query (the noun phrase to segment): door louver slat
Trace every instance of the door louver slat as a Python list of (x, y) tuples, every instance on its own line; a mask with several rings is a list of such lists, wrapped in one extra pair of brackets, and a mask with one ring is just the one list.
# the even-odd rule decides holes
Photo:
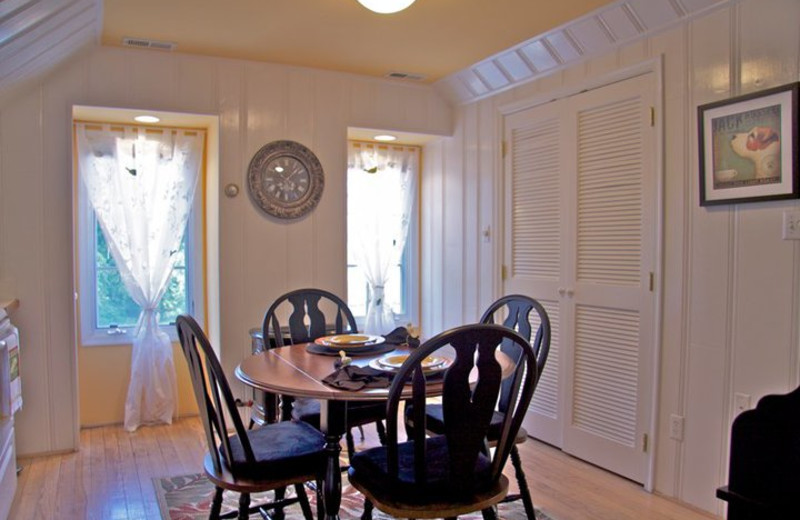
[(579, 112), (578, 118), (577, 254), (576, 259), (577, 279), (582, 282), (636, 287), (640, 285), (642, 229), (642, 180), (643, 159), (641, 155), (641, 102), (637, 97)]
[(551, 118), (527, 127), (514, 129), (511, 136), (512, 166), (511, 184), (512, 210), (511, 221), (513, 241), (511, 262), (512, 274), (554, 280), (559, 278), (561, 260), (559, 194), (559, 148), (558, 121)]
[(576, 325), (573, 409), (572, 421), (575, 426), (626, 446), (635, 446), (638, 381), (639, 315), (634, 311), (586, 306), (577, 306), (576, 311)]
[[(550, 348), (546, 364), (538, 382), (534, 396), (529, 406), (529, 410), (554, 419), (558, 419), (559, 413), (559, 366), (560, 350), (558, 341), (560, 328), (559, 324), (558, 301), (540, 299), (539, 302), (544, 306), (551, 324), (551, 339)], [(538, 315), (532, 313), (530, 321), (533, 335), (539, 326)]]

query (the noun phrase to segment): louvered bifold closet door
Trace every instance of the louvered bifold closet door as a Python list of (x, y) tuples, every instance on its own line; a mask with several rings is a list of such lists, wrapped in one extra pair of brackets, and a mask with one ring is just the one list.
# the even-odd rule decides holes
[(648, 97), (648, 78), (641, 77), (576, 96), (572, 104), (575, 139), (575, 209), (574, 276), (571, 312), (574, 320), (569, 392), (569, 426), (565, 429), (564, 450), (639, 482), (643, 482), (646, 461), (644, 436), (649, 398), (646, 365), (642, 359), (651, 349), (652, 312), (654, 300), (649, 285), (649, 274), (653, 264), (652, 214), (655, 203), (653, 195), (653, 130), (650, 124), (651, 101)]
[[(529, 434), (556, 446), (561, 446), (562, 431), (559, 366), (561, 308), (557, 291), (564, 273), (562, 236), (567, 228), (562, 208), (563, 120), (561, 102), (554, 102), (508, 116), (505, 122), (505, 139), (507, 152), (505, 158), (505, 263), (507, 271), (503, 294), (521, 293), (536, 298), (545, 307), (551, 322), (551, 343), (549, 356), (532, 401), (524, 425)], [(538, 317), (532, 317), (532, 331), (538, 328)]]

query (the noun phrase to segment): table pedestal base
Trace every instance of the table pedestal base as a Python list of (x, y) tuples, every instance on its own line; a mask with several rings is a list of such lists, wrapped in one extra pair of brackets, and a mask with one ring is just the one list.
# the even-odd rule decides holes
[(341, 468), (339, 460), (341, 449), (340, 441), (346, 429), (346, 407), (344, 402), (327, 400), (321, 402), (320, 426), (326, 440), (325, 450), (327, 457), (327, 461), (323, 486), (323, 498), (326, 520), (338, 520), (341, 500)]

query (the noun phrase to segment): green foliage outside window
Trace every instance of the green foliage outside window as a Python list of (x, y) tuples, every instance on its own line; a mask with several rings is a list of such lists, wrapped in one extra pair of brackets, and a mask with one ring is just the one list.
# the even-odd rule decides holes
[[(125, 288), (100, 226), (96, 224), (96, 314), (97, 328), (108, 328), (114, 325), (121, 327), (135, 327), (140, 311), (139, 307), (130, 297)], [(186, 287), (186, 243), (185, 236), (176, 255), (175, 264), (171, 273), (167, 288), (159, 306), (159, 325), (167, 325), (174, 323), (178, 315), (188, 312), (188, 297)]]

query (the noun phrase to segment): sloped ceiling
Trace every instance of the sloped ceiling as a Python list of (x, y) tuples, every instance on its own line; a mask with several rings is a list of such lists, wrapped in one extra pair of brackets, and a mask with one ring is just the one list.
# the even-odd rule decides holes
[(608, 52), (613, 49), (729, 3), (731, 0), (627, 0), (616, 2), (501, 52), (452, 74), (436, 83), (436, 87), (447, 97), (457, 103), (469, 103), (554, 72), (581, 61)]
[[(535, 4), (542, 10), (567, 12), (549, 0), (527, 0), (523, 3), (503, 3), (503, 9), (495, 9), (492, 17), (529, 20), (532, 34), (524, 41), (499, 52), (493, 33), (502, 32), (502, 23), (484, 24), (484, 30), (465, 30), (477, 21), (487, 20), (486, 0), (481, 0), (472, 11), (462, 2), (457, 25), (452, 4), (450, 22), (462, 30), (447, 32), (446, 44), (442, 39), (447, 22), (437, 22), (441, 30), (417, 31), (422, 22), (411, 9), (392, 18), (377, 18), (358, 6), (354, 0), (337, 0), (313, 5), (329, 7), (326, 16), (304, 16), (302, 24), (289, 23), (287, 17), (308, 11), (307, 2), (260, 0), (252, 6), (281, 6), (284, 24), (296, 33), (313, 34), (349, 21), (349, 30), (336, 33), (336, 53), (325, 52), (333, 40), (322, 38), (309, 48), (310, 38), (282, 38), (284, 60), (262, 58), (274, 62), (383, 76), (389, 70), (416, 72), (413, 63), (429, 63), (423, 59), (427, 54), (442, 54), (449, 49), (470, 49), (468, 57), (461, 56), (457, 71), (442, 73), (443, 69), (425, 70), (428, 80), (440, 77), (433, 85), (455, 104), (468, 103), (549, 74), (735, 0), (585, 0), (561, 0), (584, 14), (552, 29), (534, 24), (526, 9)], [(132, 7), (146, 18), (118, 17), (113, 28), (117, 33), (136, 38), (181, 39), (188, 22), (185, 16), (166, 21), (167, 32), (148, 34), (148, 28), (161, 27), (170, 13), (182, 13), (176, 9), (160, 10), (157, 6), (178, 4), (189, 0), (162, 0), (149, 4), (153, 9), (142, 9), (142, 0), (0, 0), (0, 95), (62, 62), (88, 45), (100, 43), (101, 35), (105, 44), (114, 44), (104, 25), (104, 10)], [(225, 34), (245, 32), (235, 23), (216, 24), (226, 30), (210, 31), (197, 24), (192, 47), (178, 43), (177, 52), (191, 52), (257, 60), (253, 55), (225, 47)], [(380, 42), (381, 69), (352, 71), (342, 59), (343, 55), (365, 56), (362, 50)], [(418, 0), (416, 13), (441, 14), (439, 4), (451, 0)], [(377, 27), (388, 19), (395, 31), (383, 31), (379, 37), (366, 38), (359, 27)], [(423, 38), (429, 32), (433, 40), (419, 48), (410, 46), (408, 34), (417, 34), (412, 40)], [(202, 2), (232, 11), (227, 1), (191, 0)], [(313, 57), (313, 65), (299, 58), (292, 60), (292, 55)], [(256, 31), (249, 31), (251, 45), (255, 44)], [(362, 20), (360, 26), (352, 26), (353, 19)]]
[(101, 3), (97, 0), (1, 0), (0, 5), (0, 94), (16, 85), (43, 72), (60, 63), (86, 46), (97, 41), (102, 17)]

